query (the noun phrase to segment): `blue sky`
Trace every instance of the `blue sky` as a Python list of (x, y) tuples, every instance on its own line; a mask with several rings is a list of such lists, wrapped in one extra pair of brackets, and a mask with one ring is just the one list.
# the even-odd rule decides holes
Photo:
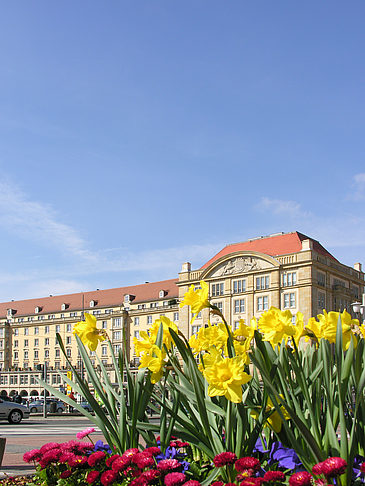
[(281, 231), (301, 231), (318, 240), (344, 263), (365, 262), (365, 170), (364, 155), (365, 3), (361, 0), (349, 2), (225, 1), (113, 0), (106, 2), (88, 0), (55, 2), (22, 0), (2, 3), (0, 10), (0, 220), (2, 265), (0, 275), (0, 301), (121, 286), (175, 277), (185, 260), (197, 269), (226, 244)]

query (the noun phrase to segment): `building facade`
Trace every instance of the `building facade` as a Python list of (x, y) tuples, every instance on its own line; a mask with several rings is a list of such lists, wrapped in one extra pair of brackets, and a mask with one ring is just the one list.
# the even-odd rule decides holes
[[(303, 312), (305, 322), (325, 309), (329, 311), (347, 309), (351, 314), (351, 303), (359, 300), (364, 290), (364, 275), (360, 263), (356, 263), (353, 268), (342, 264), (317, 241), (298, 232), (276, 234), (226, 246), (199, 269), (192, 271), (190, 262), (184, 263), (178, 276), (174, 279), (126, 287), (19, 301), (0, 303), (0, 395), (19, 393), (24, 396), (41, 394), (42, 390), (36, 380), (43, 374), (37, 367), (46, 363), (48, 371), (47, 382), (60, 389), (64, 387), (60, 373), (66, 373), (69, 366), (56, 340), (56, 333), (60, 334), (69, 360), (77, 369), (83, 370), (75, 339), (72, 333), (73, 325), (82, 319), (84, 311), (96, 316), (99, 327), (107, 330), (112, 346), (113, 353), (117, 354), (121, 346), (125, 347), (131, 364), (138, 364), (134, 353), (133, 338), (138, 337), (141, 330), (146, 330), (162, 314), (174, 321), (188, 338), (210, 319), (213, 323), (219, 320), (217, 316), (209, 315), (209, 309), (204, 309), (192, 323), (191, 309), (186, 306), (179, 309), (179, 303), (190, 286), (198, 287), (202, 279), (209, 284), (211, 302), (218, 306), (234, 329), (242, 318), (247, 322), (254, 316), (258, 317), (272, 306), (290, 310), (295, 318), (297, 312)], [(108, 346), (104, 341), (98, 348), (96, 353), (90, 352), (90, 358), (97, 368), (99, 358), (106, 367), (113, 381), (111, 354)]]

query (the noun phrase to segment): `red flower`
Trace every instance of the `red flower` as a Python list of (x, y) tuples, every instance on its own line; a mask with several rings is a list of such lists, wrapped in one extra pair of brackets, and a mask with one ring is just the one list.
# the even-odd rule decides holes
[(111, 467), (112, 464), (117, 458), (122, 457), (118, 454), (114, 454), (116, 455), (112, 455), (111, 457), (107, 458), (105, 462), (107, 467)]
[(261, 465), (259, 460), (255, 458), (251, 457), (245, 457), (238, 459), (235, 463), (235, 467), (238, 472), (243, 472), (243, 471), (252, 469), (255, 472), (259, 470)]
[(161, 449), (158, 447), (148, 447), (142, 452), (149, 454), (153, 456), (156, 456), (160, 454), (161, 453)]
[(55, 449), (60, 447), (60, 444), (58, 443), (52, 442), (44, 444), (40, 449), (40, 452), (43, 454), (48, 451), (52, 449)]
[(187, 442), (183, 442), (179, 440), (177, 442), (176, 440), (177, 447), (181, 448), (184, 447), (188, 447), (190, 444)]
[(263, 478), (255, 477), (250, 477), (243, 479), (243, 480), (240, 484), (240, 486), (261, 486), (262, 482), (263, 482)]
[(175, 459), (163, 459), (165, 460), (161, 460), (156, 467), (162, 471), (171, 471), (175, 469), (177, 469), (181, 467), (181, 464)]
[(167, 486), (180, 486), (185, 482), (186, 478), (185, 474), (178, 472), (173, 472), (166, 475), (164, 480), (164, 484)]
[(116, 472), (120, 472), (126, 469), (130, 463), (130, 459), (122, 456), (120, 458), (120, 456), (115, 458), (111, 465), (112, 470)]
[(343, 475), (346, 470), (347, 466), (347, 462), (343, 459), (339, 457), (333, 457), (325, 460), (322, 464), (322, 465), (321, 469), (323, 474), (328, 478), (334, 477), (338, 475)]
[(365, 473), (365, 462), (363, 462), (360, 467), (360, 471), (363, 473)]
[(51, 449), (44, 453), (39, 461), (41, 468), (44, 468), (50, 464), (53, 463), (57, 462), (62, 453), (60, 449)]
[(225, 483), (225, 486), (236, 486), (236, 484), (231, 482), (227, 483)]
[(218, 467), (223, 467), (227, 465), (234, 464), (237, 459), (237, 457), (235, 453), (227, 451), (228, 452), (223, 452), (216, 455), (213, 460), (215, 466)]
[(300, 471), (302, 472), (294, 473), (289, 479), (289, 486), (310, 486), (313, 478), (311, 474), (306, 471)]
[(100, 474), (100, 472), (96, 470), (91, 470), (87, 475), (86, 480), (88, 484), (93, 484), (98, 478)]
[(33, 450), (26, 452), (23, 456), (23, 460), (28, 463), (29, 463), (32, 461), (39, 461), (39, 460), (41, 456), (40, 450), (36, 449), (33, 449)]
[(132, 458), (132, 462), (137, 465), (138, 469), (144, 469), (145, 467), (152, 466), (156, 463), (155, 462), (152, 455), (143, 453), (142, 451), (141, 453), (136, 453)]
[(285, 475), (283, 472), (279, 471), (267, 471), (264, 476), (263, 478), (264, 482), (281, 482), (285, 480)]
[[(183, 486), (201, 486), (201, 483), (199, 481), (195, 480), (188, 480), (187, 482), (183, 483)], [(212, 484), (214, 484), (213, 482)]]
[(117, 473), (115, 471), (111, 470), (106, 470), (108, 471), (103, 472), (101, 476), (100, 481), (103, 486), (109, 486), (114, 482), (117, 477)]
[(70, 470), (66, 470), (60, 473), (60, 478), (62, 479), (66, 479), (72, 475), (72, 471)]
[(160, 477), (161, 474), (160, 471), (153, 469), (151, 469), (146, 471), (141, 474), (140, 478), (144, 479), (147, 483), (148, 484), (152, 483), (153, 482)]
[(216, 481), (212, 483), (211, 486), (224, 486), (224, 483), (221, 481)]
[(92, 467), (96, 467), (94, 466), (104, 460), (106, 455), (105, 452), (101, 451), (96, 451), (88, 457), (88, 465)]
[(78, 468), (84, 466), (86, 463), (87, 465), (87, 457), (83, 456), (78, 456), (74, 455), (73, 457), (68, 460), (68, 465), (72, 468)]
[(319, 475), (323, 473), (322, 468), (323, 462), (319, 462), (321, 463), (318, 463), (312, 467), (312, 473), (315, 475)]

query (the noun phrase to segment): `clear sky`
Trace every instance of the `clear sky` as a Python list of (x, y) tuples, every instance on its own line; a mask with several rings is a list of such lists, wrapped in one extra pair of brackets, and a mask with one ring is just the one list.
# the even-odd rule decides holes
[(365, 262), (365, 142), (364, 131), (365, 105), (365, 1), (271, 0), (254, 1), (172, 0), (62, 0), (21, 0), (0, 3), (0, 220), (1, 242), (0, 301), (116, 287), (176, 277), (183, 262), (188, 261), (197, 269), (225, 245), (274, 232), (298, 230), (318, 240), (343, 263)]

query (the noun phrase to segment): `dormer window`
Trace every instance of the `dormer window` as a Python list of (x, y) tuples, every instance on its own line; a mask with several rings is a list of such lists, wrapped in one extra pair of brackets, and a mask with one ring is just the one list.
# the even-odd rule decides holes
[(7, 309), (7, 317), (10, 318), (17, 312), (15, 311), (17, 310), (13, 309), (9, 308), (11, 309)]
[(63, 311), (67, 309), (68, 308), (68, 304), (64, 303), (61, 305), (61, 310)]
[(133, 299), (134, 301), (135, 296), (131, 294), (125, 294), (124, 297), (124, 303), (130, 303)]
[(159, 298), (164, 298), (167, 294), (168, 293), (164, 290), (160, 290), (159, 293)]
[(35, 308), (35, 313), (39, 313), (42, 309), (42, 307), (38, 306), (36, 307)]
[(91, 300), (89, 305), (91, 306), (89, 307), (95, 307), (97, 305), (97, 301), (95, 300)]

